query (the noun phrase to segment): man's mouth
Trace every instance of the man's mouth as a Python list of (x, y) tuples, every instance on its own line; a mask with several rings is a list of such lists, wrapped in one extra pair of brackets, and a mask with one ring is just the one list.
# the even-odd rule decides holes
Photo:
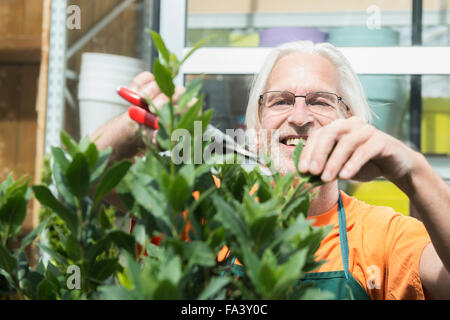
[(303, 142), (303, 146), (305, 146), (307, 138), (309, 137), (305, 136), (287, 136), (282, 138), (281, 137), (280, 142), (283, 144), (289, 147), (295, 147), (301, 141)]

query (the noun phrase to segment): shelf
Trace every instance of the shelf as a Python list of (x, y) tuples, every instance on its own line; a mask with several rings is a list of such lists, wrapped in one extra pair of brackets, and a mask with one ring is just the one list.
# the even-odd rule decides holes
[(41, 36), (18, 36), (13, 38), (0, 38), (0, 62), (39, 62), (41, 54)]
[[(450, 47), (344, 47), (338, 49), (348, 58), (357, 74), (398, 75), (409, 75), (413, 74), (424, 75), (450, 75), (450, 65), (447, 60), (450, 55)], [(197, 51), (186, 61), (182, 71), (185, 74), (198, 74), (202, 73), (211, 74), (253, 74), (258, 72), (266, 56), (270, 52), (271, 48), (202, 48)], [(189, 52), (189, 48), (185, 48), (185, 53)]]
[[(244, 13), (235, 13), (193, 14), (188, 14), (187, 19), (187, 23), (188, 29), (218, 29), (222, 28), (229, 29), (235, 29), (252, 27), (257, 28), (284, 27), (314, 27), (323, 28), (361, 25), (365, 26), (369, 15), (366, 11), (352, 11), (340, 12), (312, 12), (292, 13), (288, 12), (278, 13), (256, 13), (252, 14)], [(412, 17), (410, 11), (383, 11), (381, 15), (381, 22), (382, 26), (390, 26), (394, 27), (411, 26)], [(438, 11), (425, 11), (423, 14), (423, 26), (432, 26), (441, 25), (442, 14)], [(450, 16), (446, 14), (446, 23), (450, 24)]]

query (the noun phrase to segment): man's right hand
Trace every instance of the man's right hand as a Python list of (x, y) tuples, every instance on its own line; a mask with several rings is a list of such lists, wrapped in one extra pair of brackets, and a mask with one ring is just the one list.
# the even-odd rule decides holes
[[(140, 125), (136, 122), (129, 118), (127, 111), (107, 123), (98, 129), (95, 133), (91, 135), (91, 139), (101, 151), (112, 146), (111, 163), (126, 158), (130, 158), (136, 155), (140, 149), (144, 147), (144, 140), (139, 131), (140, 127), (143, 133), (147, 135), (149, 141), (156, 144), (156, 138), (157, 130)], [(159, 109), (170, 99), (160, 90), (157, 84), (152, 73), (146, 71), (139, 74), (134, 78), (130, 85), (130, 89), (137, 92), (142, 96), (150, 99), (155, 107)], [(186, 89), (181, 86), (176, 86), (173, 98), (175, 104), (181, 95)]]
[[(130, 85), (130, 89), (136, 92), (141, 96), (150, 99), (155, 107), (159, 109), (166, 103), (169, 101), (169, 98), (162, 92), (158, 86), (152, 73), (146, 71), (139, 74), (135, 77)], [(156, 144), (156, 138), (157, 130), (142, 125), (141, 128), (144, 133), (146, 133), (152, 143)], [(176, 86), (174, 95), (173, 96), (173, 102), (176, 103), (181, 95), (185, 90), (185, 88), (181, 86)]]
[[(90, 137), (99, 150), (104, 150), (111, 146), (112, 151), (108, 165), (109, 166), (116, 162), (126, 158), (132, 158), (140, 152), (144, 147), (144, 141), (145, 137), (141, 136), (140, 127), (143, 133), (147, 135), (149, 141), (156, 144), (156, 138), (157, 130), (140, 125), (129, 117), (128, 112), (125, 112), (109, 121), (94, 132)], [(153, 104), (157, 108), (161, 108), (169, 99), (160, 90), (153, 76), (150, 72), (142, 72), (136, 76), (130, 85), (130, 89), (137, 92), (142, 96), (151, 99)], [(113, 191), (104, 199), (109, 203), (114, 205), (121, 211), (126, 212), (126, 209), (115, 192)], [(184, 87), (176, 87), (173, 99), (174, 103), (177, 102), (181, 94), (185, 91)]]

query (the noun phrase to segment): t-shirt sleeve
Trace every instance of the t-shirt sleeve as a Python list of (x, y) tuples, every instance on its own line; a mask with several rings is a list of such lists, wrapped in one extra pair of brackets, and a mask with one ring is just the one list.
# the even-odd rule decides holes
[(385, 295), (386, 299), (405, 300), (422, 300), (425, 298), (419, 271), (420, 260), (423, 250), (431, 241), (431, 240), (422, 222), (412, 217), (409, 217), (398, 214), (393, 217), (387, 232), (386, 261), (386, 278)]

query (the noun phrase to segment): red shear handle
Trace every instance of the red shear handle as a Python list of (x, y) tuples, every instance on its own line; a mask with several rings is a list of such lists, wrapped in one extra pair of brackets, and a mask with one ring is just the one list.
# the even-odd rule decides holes
[(157, 129), (159, 128), (158, 118), (154, 115), (151, 113), (141, 108), (132, 106), (128, 110), (129, 117), (137, 122), (156, 130)]
[(145, 109), (149, 112), (149, 107), (147, 103), (144, 98), (143, 98), (137, 93), (125, 87), (119, 87), (117, 90), (118, 94), (123, 98), (132, 104)]

